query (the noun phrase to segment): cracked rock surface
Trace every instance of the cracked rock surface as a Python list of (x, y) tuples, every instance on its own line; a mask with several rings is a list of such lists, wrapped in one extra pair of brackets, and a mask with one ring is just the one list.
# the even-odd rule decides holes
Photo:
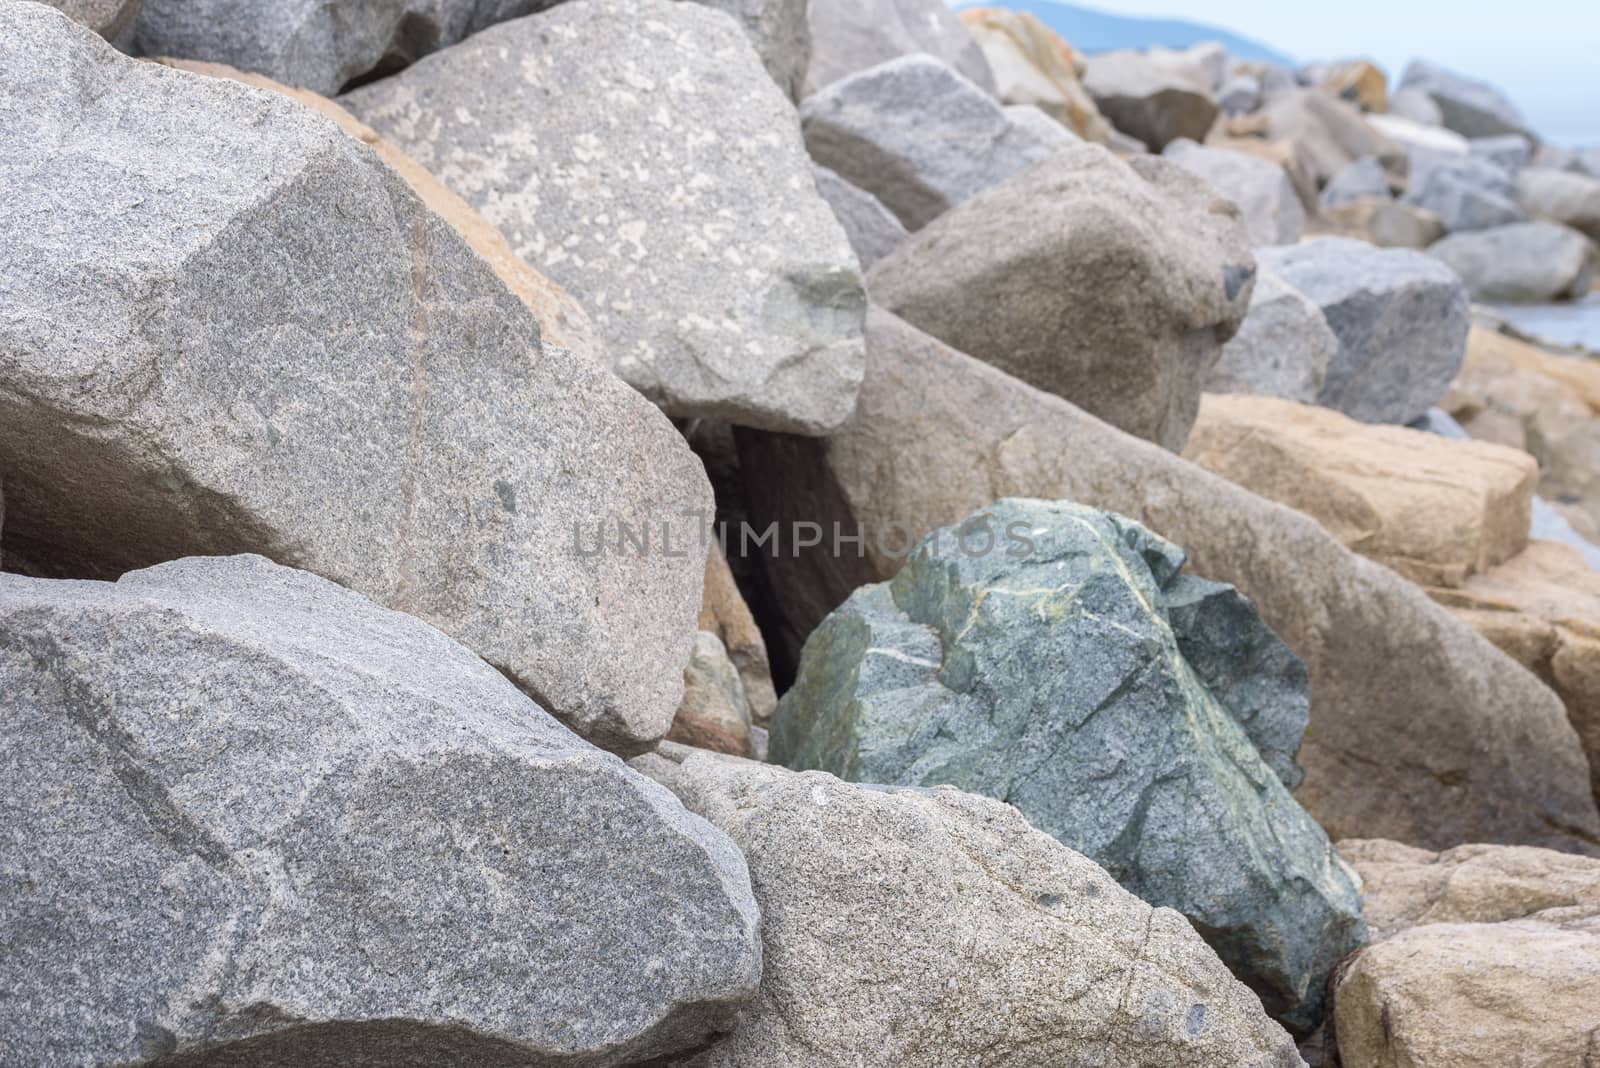
[(731, 842), (662, 789), (561, 727), (488, 665), (432, 628), (316, 577), (254, 556), (187, 559), (127, 575), (115, 584), (0, 575), (0, 774), (7, 786), (0, 798), (0, 988), (7, 992), (0, 1060), (8, 1064), (161, 1064), (283, 1066), (613, 1066), (700, 1045), (723, 1030), (760, 977), (759, 920), (742, 857)]
[(1292, 760), (1307, 721), (1306, 671), (1231, 587), (1180, 574), (1184, 554), (1133, 521), (1068, 502), (1007, 499), (923, 540), (892, 582), (861, 588), (820, 626), (806, 644), (796, 685), (780, 702), (772, 723), (770, 759), (793, 768), (825, 770), (848, 780), (912, 786), (950, 785), (1012, 803), (1037, 827), (1104, 866), (1128, 891), (1185, 914), (1273, 1014), (1297, 1030), (1309, 1030), (1320, 1017), (1326, 974), (1364, 939), (1356, 879), (1288, 790), (1300, 775)]

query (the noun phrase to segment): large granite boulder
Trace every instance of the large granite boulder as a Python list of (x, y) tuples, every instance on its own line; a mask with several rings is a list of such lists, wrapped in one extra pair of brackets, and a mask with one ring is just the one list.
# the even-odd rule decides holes
[(871, 271), (873, 300), (929, 333), (1029, 383), (1072, 400), (1114, 425), (1175, 450), (1180, 448), (1194, 417), (1201, 383), (1248, 309), (1255, 267), (1238, 209), (1200, 180), (1168, 161), (1142, 157), (1125, 164), (1098, 145), (1073, 148), (967, 201), (907, 241)]
[(1323, 387), (1328, 367), (1339, 351), (1339, 339), (1328, 325), (1321, 308), (1270, 270), (1259, 271), (1247, 316), (1237, 334), (1224, 346), (1220, 357), (1203, 382), (1207, 393), (1263, 395), (1314, 404)]
[(1211, 94), (1215, 86), (1203, 84), (1170, 65), (1139, 52), (1117, 51), (1094, 55), (1086, 61), (1083, 85), (1097, 106), (1116, 129), (1141, 141), (1153, 152), (1160, 152), (1179, 137), (1202, 142), (1220, 112)]
[(1370, 156), (1378, 159), (1388, 173), (1403, 176), (1407, 163), (1405, 149), (1378, 132), (1355, 106), (1317, 89), (1297, 89), (1270, 95), (1259, 114), (1268, 139), (1297, 143), (1316, 182), (1323, 186), (1353, 161)]
[(1509, 133), (1521, 134), (1536, 142), (1537, 138), (1528, 130), (1526, 121), (1517, 108), (1503, 92), (1488, 84), (1469, 79), (1426, 61), (1418, 59), (1411, 62), (1404, 71), (1400, 83), (1401, 90), (1414, 89), (1427, 94), (1439, 108), (1442, 125), (1469, 138), (1483, 137)]
[(1390, 199), (1391, 193), (1388, 175), (1377, 158), (1368, 156), (1354, 161), (1338, 172), (1321, 192), (1320, 203), (1323, 208), (1330, 208), (1367, 199)]
[(817, 165), (814, 174), (818, 193), (827, 203), (844, 229), (848, 240), (863, 269), (868, 269), (906, 239), (907, 231), (897, 218), (873, 195), (847, 181), (828, 168)]
[[(7, 547), (47, 575), (107, 577), (174, 557), (255, 551), (335, 580), (384, 604), (422, 617), (473, 649), (586, 736), (627, 750), (661, 737), (678, 702), (702, 576), (699, 557), (584, 550), (574, 534), (621, 519), (685, 546), (712, 502), (702, 467), (666, 420), (588, 356), (541, 343), (536, 319), (445, 220), (427, 210), (403, 181), (334, 124), (278, 94), (127, 59), (49, 7), (8, 1), (0, 41), (0, 143), (11, 165), (0, 173), (1, 353), (0, 458), (8, 499)], [(77, 220), (74, 239), (62, 240), (63, 212)]]
[(1596, 246), (1579, 231), (1554, 223), (1541, 221), (1516, 223), (1470, 233), (1454, 234), (1428, 248), (1428, 253), (1463, 280), (1475, 300), (1538, 303), (1580, 298), (1589, 292), (1596, 267)]
[(1441, 398), (1461, 366), (1470, 324), (1470, 304), (1466, 288), (1450, 270), (1425, 255), (1410, 250), (1380, 249), (1355, 240), (1329, 237), (1288, 248), (1260, 250), (1260, 263), (1318, 304), (1341, 345), (1329, 367), (1318, 402), (1365, 422), (1408, 423), (1421, 416)]
[(1486, 442), (1454, 441), (1411, 428), (1362, 424), (1329, 409), (1262, 397), (1207, 395), (1185, 454), (1186, 458), (1256, 493), (1314, 517), (1345, 546), (1425, 585), (1454, 587), (1520, 553), (1527, 545), (1538, 464), (1526, 453)]
[(753, 526), (808, 520), (864, 535), (863, 552), (790, 552), (762, 561), (777, 609), (773, 631), (791, 651), (855, 588), (896, 574), (909, 540), (1009, 495), (1067, 499), (1130, 516), (1190, 551), (1195, 572), (1237, 586), (1311, 671), (1311, 724), (1298, 758), (1307, 772), (1295, 798), (1337, 837), (1373, 833), (1438, 848), (1470, 841), (1517, 842), (1594, 850), (1600, 831), (1586, 763), (1560, 701), (1538, 680), (1396, 573), (1350, 553), (1311, 518), (1252, 494), (1160, 448), (1117, 431), (1070, 404), (952, 350), (879, 310), (868, 315), (869, 362), (858, 415), (827, 440), (744, 432), (738, 436), (745, 497)]
[(962, 21), (982, 50), (994, 77), (1000, 98), (1009, 105), (1033, 105), (1086, 140), (1105, 144), (1111, 129), (1080, 82), (1083, 60), (1057, 34), (1030, 12), (994, 7), (976, 7), (960, 11)]
[[(862, 293), (858, 267), (843, 231), (816, 189), (790, 104), (766, 74), (745, 35), (731, 17), (698, 4), (656, 0), (570, 0), (544, 14), (506, 23), (341, 99), (350, 109), (435, 173), (501, 228), (519, 254), (532, 259), (589, 307), (617, 373), (672, 415), (716, 419), (802, 433), (822, 433), (849, 416), (861, 370)], [(507, 50), (524, 58), (513, 65), (499, 61)]]
[(1306, 211), (1283, 168), (1258, 157), (1225, 149), (1206, 146), (1181, 138), (1169, 144), (1163, 152), (1163, 156), (1204, 180), (1239, 207), (1252, 245), (1257, 247), (1295, 244), (1300, 240), (1306, 226)]
[(909, 230), (916, 231), (960, 203), (1078, 141), (1064, 126), (1047, 131), (1032, 123), (1021, 122), (975, 84), (927, 55), (900, 58), (842, 78), (803, 102), (801, 113), (806, 147), (815, 161), (878, 198)]
[(798, 100), (804, 91), (804, 81), (811, 62), (811, 39), (808, 8), (811, 0), (694, 0), (699, 3), (728, 13), (740, 21), (773, 80), (790, 99)]
[(850, 75), (907, 55), (927, 54), (944, 63), (993, 96), (995, 81), (981, 49), (958, 17), (943, 0), (808, 0), (812, 52), (803, 92), (808, 95)]
[(635, 766), (668, 786), (694, 811), (722, 829), (744, 850), (761, 914), (765, 972), (759, 994), (730, 1038), (691, 1062), (692, 1068), (748, 1068), (759, 1065), (847, 1068), (869, 1063), (921, 1068), (987, 1063), (1023, 1068), (1287, 1068), (1302, 1065), (1290, 1040), (1177, 913), (1139, 901), (1086, 858), (1036, 830), (1013, 807), (952, 789), (918, 790), (852, 786), (826, 774), (793, 771), (665, 746), (662, 753), (636, 758)]
[(1483, 230), (1523, 221), (1528, 217), (1519, 204), (1517, 182), (1513, 174), (1485, 157), (1427, 154), (1415, 157), (1408, 187), (1402, 202), (1430, 211), (1438, 216), (1450, 233)]
[(1231, 587), (1179, 574), (1184, 554), (1132, 521), (1071, 503), (1008, 498), (924, 539), (892, 582), (860, 588), (808, 638), (795, 685), (780, 701), (772, 722), (770, 760), (797, 770), (823, 770), (853, 781), (913, 786), (949, 785), (1014, 804), (1032, 824), (1088, 856), (1141, 899), (1184, 913), (1237, 975), (1260, 994), (1269, 1013), (1301, 1032), (1319, 1023), (1325, 981), (1334, 963), (1362, 942), (1359, 893), (1319, 826), (1289, 797), (1301, 774), (1292, 761), (1306, 724), (1305, 669)]
[(115, 40), (127, 29), (139, 12), (143, 0), (42, 0), (109, 40)]
[(1522, 171), (1517, 183), (1517, 196), (1520, 204), (1532, 218), (1554, 222), (1579, 230), (1592, 239), (1600, 240), (1600, 178), (1568, 172), (1530, 168)]
[(246, 556), (179, 560), (107, 583), (0, 576), (0, 685), (4, 690), (0, 863), (6, 1061), (19, 1064), (486, 1065), (621, 1065), (696, 1046), (723, 1029), (761, 977), (760, 919), (739, 850), (665, 791), (565, 730), (489, 665), (429, 626), (306, 573)]

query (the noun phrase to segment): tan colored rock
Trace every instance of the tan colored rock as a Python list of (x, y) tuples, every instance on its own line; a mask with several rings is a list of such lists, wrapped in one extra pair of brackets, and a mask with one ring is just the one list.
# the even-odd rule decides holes
[(1371, 61), (1357, 59), (1333, 64), (1320, 68), (1318, 84), (1322, 89), (1359, 106), (1363, 111), (1382, 114), (1388, 111), (1388, 88), (1386, 74)]
[(753, 723), (764, 726), (769, 721), (777, 700), (766, 643), (738, 587), (721, 547), (713, 545), (707, 560), (702, 606), (698, 624), (700, 630), (714, 634), (725, 647), (728, 657), (739, 672)]
[(1446, 235), (1444, 224), (1437, 216), (1423, 208), (1386, 198), (1364, 198), (1359, 200), (1322, 208), (1319, 215), (1310, 220), (1307, 230), (1314, 235), (1347, 236), (1386, 248), (1425, 249)]
[(1404, 174), (1408, 162), (1404, 148), (1383, 135), (1368, 122), (1354, 105), (1316, 89), (1298, 89), (1277, 94), (1267, 101), (1260, 113), (1266, 120), (1265, 136), (1271, 139), (1299, 142), (1309, 159), (1312, 172), (1319, 184), (1324, 184), (1357, 159), (1374, 155), (1389, 173)]
[(720, 639), (714, 634), (701, 630), (696, 636), (690, 660), (684, 672), (684, 695), (667, 736), (669, 740), (702, 749), (744, 757), (753, 757), (750, 710), (741, 679)]
[(1522, 551), (1527, 542), (1537, 465), (1529, 455), (1494, 444), (1458, 441), (1403, 427), (1361, 423), (1330, 409), (1268, 397), (1205, 394), (1184, 457), (1264, 497), (1313, 516), (1345, 546), (1422, 584), (1453, 587)]
[(1085, 139), (1104, 144), (1109, 141), (1110, 127), (1080, 82), (1083, 62), (1063, 39), (1031, 13), (991, 7), (967, 8), (958, 14), (983, 52), (995, 77), (1001, 99), (1008, 104), (1033, 104)]
[(445, 219), (531, 311), (539, 323), (543, 341), (604, 361), (603, 348), (586, 311), (570, 294), (517, 256), (498, 229), (433, 175), (338, 104), (314, 91), (286, 86), (264, 76), (222, 64), (163, 57), (154, 61), (189, 72), (235, 81), (281, 93), (334, 120), (347, 134), (373, 148), (382, 160), (406, 182), (427, 207)]
[(921, 534), (1007, 496), (1064, 498), (1126, 514), (1190, 551), (1194, 573), (1238, 586), (1306, 664), (1311, 674), (1311, 726), (1299, 756), (1308, 774), (1296, 797), (1335, 837), (1378, 834), (1436, 848), (1485, 839), (1591, 850), (1600, 846), (1600, 825), (1583, 757), (1565, 711), (1549, 689), (1401, 577), (1341, 547), (1315, 520), (1246, 491), (1160, 448), (1114, 430), (1059, 398), (1039, 392), (875, 310), (868, 318), (868, 371), (856, 417), (826, 441), (741, 432), (741, 463), (752, 515), (758, 526), (774, 520), (838, 521), (868, 534), (865, 559), (824, 551), (766, 561), (779, 600), (786, 643), (795, 649), (820, 619), (858, 586), (893, 575), (908, 534)]

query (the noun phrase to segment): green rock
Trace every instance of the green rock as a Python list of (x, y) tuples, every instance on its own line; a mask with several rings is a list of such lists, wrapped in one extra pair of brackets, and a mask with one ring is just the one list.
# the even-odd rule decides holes
[(1325, 980), (1334, 963), (1365, 941), (1357, 879), (1289, 791), (1300, 776), (1293, 759), (1307, 721), (1306, 670), (1233, 588), (1180, 574), (1183, 552), (1131, 520), (1067, 502), (1009, 499), (924, 539), (892, 582), (862, 588), (823, 622), (806, 643), (796, 685), (780, 704), (772, 723), (770, 759), (797, 770), (824, 770), (851, 781), (911, 786), (952, 785), (1014, 804), (1036, 826), (1098, 862), (1133, 894), (1182, 912), (1275, 1017), (1297, 1032), (1310, 1031), (1322, 1017)]

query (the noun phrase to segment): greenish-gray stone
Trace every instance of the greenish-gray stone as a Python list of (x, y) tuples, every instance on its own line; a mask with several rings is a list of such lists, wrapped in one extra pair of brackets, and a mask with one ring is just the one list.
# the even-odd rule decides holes
[(1293, 758), (1307, 721), (1306, 670), (1233, 588), (1180, 574), (1184, 553), (1131, 520), (1072, 503), (1009, 499), (925, 538), (893, 581), (860, 589), (815, 631), (805, 647), (797, 683), (780, 704), (772, 723), (771, 760), (798, 770), (821, 769), (849, 780), (910, 786), (951, 785), (1012, 803), (1036, 826), (1098, 862), (1138, 897), (1182, 912), (1279, 1020), (1303, 1032), (1321, 1017), (1325, 980), (1334, 963), (1364, 940), (1357, 880), (1333, 851), (1324, 832), (1289, 795), (1300, 774)]

